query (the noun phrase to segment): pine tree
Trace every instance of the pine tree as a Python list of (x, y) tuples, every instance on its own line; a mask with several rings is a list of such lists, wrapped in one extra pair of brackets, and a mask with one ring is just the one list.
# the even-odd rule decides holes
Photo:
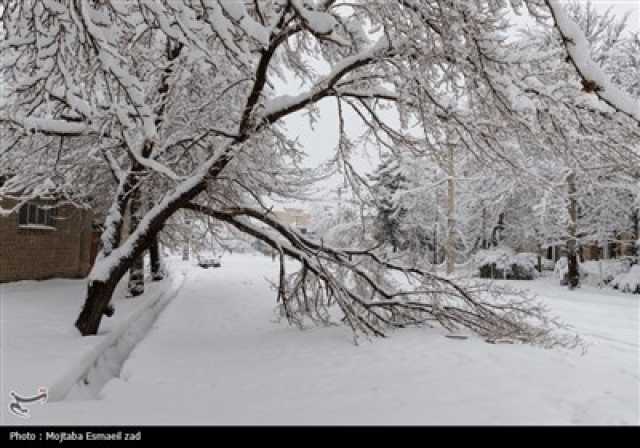
[(394, 253), (406, 248), (407, 242), (406, 235), (402, 228), (402, 222), (408, 211), (397, 202), (397, 194), (403, 190), (406, 190), (407, 180), (400, 168), (398, 160), (387, 154), (382, 156), (381, 161), (374, 173), (369, 176), (375, 200), (374, 207), (376, 211), (374, 225), (374, 238), (379, 244), (390, 245)]

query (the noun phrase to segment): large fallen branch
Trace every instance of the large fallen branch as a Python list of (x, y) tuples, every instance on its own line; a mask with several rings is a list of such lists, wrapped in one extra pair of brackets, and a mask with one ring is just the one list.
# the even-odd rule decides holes
[[(349, 324), (355, 334), (384, 336), (387, 329), (436, 322), (451, 331), (466, 328), (490, 341), (516, 341), (549, 347), (558, 346), (576, 346), (580, 341), (575, 337), (557, 331), (567, 327), (550, 317), (544, 305), (525, 294), (489, 286), (485, 283), (469, 284), (463, 287), (453, 281), (415, 267), (405, 267), (383, 260), (371, 250), (333, 248), (312, 240), (278, 221), (271, 213), (244, 207), (217, 208), (191, 203), (185, 207), (226, 223), (266, 243), (278, 254), (280, 265), (277, 300), (288, 321), (302, 327), (305, 319), (324, 324), (332, 323), (330, 308), (336, 304), (344, 315), (343, 320)], [(301, 267), (292, 274), (286, 275), (286, 257), (297, 260)]]

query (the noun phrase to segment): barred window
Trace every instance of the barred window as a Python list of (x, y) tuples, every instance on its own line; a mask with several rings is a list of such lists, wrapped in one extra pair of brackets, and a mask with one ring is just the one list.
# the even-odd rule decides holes
[(44, 207), (35, 204), (29, 203), (21, 207), (18, 214), (18, 226), (39, 226), (55, 228), (56, 208)]

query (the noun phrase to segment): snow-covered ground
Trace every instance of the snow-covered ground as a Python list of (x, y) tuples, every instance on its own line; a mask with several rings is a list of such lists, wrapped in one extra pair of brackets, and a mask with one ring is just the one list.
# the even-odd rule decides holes
[(126, 281), (122, 282), (116, 290), (113, 302), (117, 310), (113, 318), (104, 319), (98, 335), (85, 338), (81, 337), (73, 325), (82, 305), (86, 288), (86, 280), (57, 279), (45, 281), (26, 281), (0, 285), (0, 424), (11, 424), (17, 418), (8, 413), (8, 405), (11, 401), (10, 392), (14, 391), (24, 397), (37, 395), (39, 387), (47, 387), (50, 400), (61, 400), (71, 392), (78, 377), (82, 377), (111, 345), (119, 341), (123, 352), (129, 347), (122, 343), (123, 335), (131, 338), (132, 334), (126, 332), (130, 322), (142, 314), (146, 314), (149, 307), (161, 301), (183, 277), (178, 266), (170, 277), (161, 282), (148, 284), (145, 294), (133, 300), (125, 298)]
[[(260, 255), (236, 255), (224, 257), (222, 268), (205, 270), (190, 266), (184, 286), (159, 317), (150, 333), (135, 349), (123, 367), (120, 378), (113, 379), (104, 387), (98, 400), (64, 401), (32, 406), (32, 418), (24, 421), (7, 415), (5, 423), (18, 424), (328, 424), (640, 424), (640, 389), (639, 296), (585, 287), (573, 293), (556, 285), (556, 279), (545, 278), (529, 282), (512, 282), (540, 293), (558, 315), (575, 327), (589, 345), (588, 351), (549, 350), (521, 345), (490, 345), (479, 339), (456, 340), (443, 337), (446, 332), (435, 327), (398, 330), (385, 339), (363, 340), (356, 346), (347, 327), (312, 328), (302, 332), (277, 320), (273, 311), (275, 296), (266, 279), (276, 277), (276, 263)], [(91, 344), (74, 334), (68, 320), (74, 318), (82, 296), (74, 282), (50, 281), (52, 306), (46, 306), (23, 284), (3, 286), (3, 356), (0, 367), (3, 380), (3, 400), (9, 388), (30, 390), (51, 370), (62, 372), (78, 350)]]

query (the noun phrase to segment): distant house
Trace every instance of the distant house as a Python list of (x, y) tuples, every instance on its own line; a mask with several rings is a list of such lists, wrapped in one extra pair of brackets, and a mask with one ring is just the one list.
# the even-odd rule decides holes
[[(633, 232), (621, 232), (616, 235), (616, 240), (604, 242), (591, 241), (583, 244), (577, 248), (579, 258), (582, 262), (585, 261), (616, 258), (632, 256), (635, 254), (634, 247), (637, 239)], [(566, 247), (563, 243), (562, 245), (548, 246), (544, 248), (546, 258), (555, 262), (560, 258), (566, 256)]]
[(304, 234), (308, 232), (312, 219), (310, 213), (304, 209), (298, 208), (289, 208), (285, 207), (283, 210), (274, 210), (273, 212), (280, 222), (287, 224), (295, 228)]
[[(41, 280), (55, 277), (74, 278), (85, 277), (89, 272), (97, 251), (97, 237), (92, 230), (93, 214), (90, 210), (78, 208), (68, 204), (55, 207), (42, 202), (33, 202), (22, 206), (19, 211), (8, 216), (0, 216), (0, 282), (6, 282), (22, 280)], [(15, 202), (5, 200), (0, 203), (5, 209), (15, 206)]]

